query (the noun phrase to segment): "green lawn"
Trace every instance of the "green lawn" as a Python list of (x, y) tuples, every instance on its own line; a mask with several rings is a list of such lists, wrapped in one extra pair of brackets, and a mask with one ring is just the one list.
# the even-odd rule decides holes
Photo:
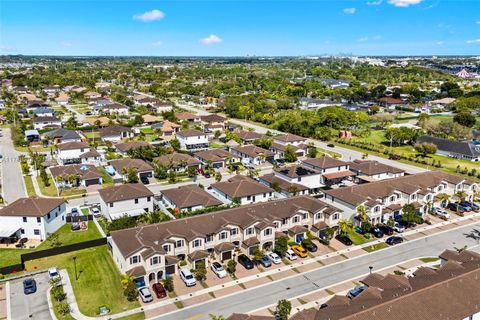
[(144, 128), (140, 128), (140, 131), (145, 134), (153, 134), (154, 132), (152, 128), (148, 127), (142, 127)]
[(88, 208), (83, 208), (79, 211), (81, 211), (83, 215), (89, 215), (90, 213)]
[(437, 257), (423, 257), (425, 258), (420, 258), (421, 261), (425, 263), (435, 262), (439, 260), (439, 258)]
[(386, 243), (382, 242), (374, 245), (364, 247), (363, 250), (368, 251), (366, 252), (371, 252), (383, 249), (389, 247)]
[(372, 240), (367, 239), (362, 235), (354, 231), (351, 231), (347, 234), (349, 238), (350, 238), (354, 245), (360, 245), (370, 241)]
[(49, 152), (51, 151), (51, 147), (36, 146), (32, 147), (23, 147), (15, 146), (14, 149), (20, 152), (28, 153), (29, 152), (29, 148), (32, 152)]
[(35, 190), (33, 185), (32, 178), (31, 176), (24, 176), (24, 178), (27, 194), (30, 198), (30, 196), (35, 196), (36, 194)]
[(224, 148), (225, 146), (226, 145), (220, 144), (212, 141), (210, 142), (209, 143), (209, 147), (212, 148)]
[(103, 188), (104, 187), (112, 186), (114, 185), (112, 177), (109, 175), (103, 167), (100, 166), (96, 168), (102, 173)]
[[(93, 221), (88, 221), (88, 229), (84, 231), (77, 231), (73, 232), (70, 228), (70, 224), (66, 224), (54, 233), (58, 235), (58, 242), (62, 245), (67, 245), (82, 242), (89, 240), (97, 239), (102, 237), (96, 226)], [(15, 264), (20, 263), (20, 255), (26, 253), (52, 248), (53, 244), (49, 238), (42, 243), (35, 249), (26, 249), (8, 248), (4, 248), (0, 249), (0, 266), (6, 266)]]
[(129, 316), (118, 318), (116, 319), (119, 320), (141, 320), (145, 319), (145, 316), (143, 312), (141, 313), (137, 313)]
[(83, 133), (87, 138), (91, 139), (95, 138), (96, 139), (100, 138), (100, 133), (97, 131), (84, 131)]
[(60, 302), (57, 302), (54, 298), (51, 292), (50, 291), (50, 296), (54, 312), (55, 315), (58, 320), (72, 320), (76, 319), (74, 318), (69, 314), (65, 316), (63, 316), (58, 312), (57, 307), (58, 306)]
[[(43, 180), (39, 177), (37, 177), (37, 181), (41, 191), (43, 195), (48, 196), (57, 197), (57, 190), (54, 184), (53, 180), (50, 175), (49, 178), (50, 184), (48, 187), (44, 185)], [(87, 192), (86, 189), (82, 188), (66, 188), (60, 190), (60, 196), (67, 197), (65, 196), (79, 195), (83, 194)]]
[[(121, 275), (113, 261), (108, 251), (107, 246), (101, 246), (32, 261), (27, 263), (27, 268), (45, 269), (54, 266), (67, 270), (71, 281), (80, 311), (87, 316), (97, 316), (99, 312), (99, 307), (104, 306), (111, 310), (112, 315), (113, 314), (141, 306), (138, 301), (132, 302), (127, 301), (123, 294), (123, 290), (121, 284)], [(76, 257), (76, 261), (78, 280), (76, 278), (74, 268), (73, 257)], [(144, 319), (142, 318), (125, 318), (128, 319)]]

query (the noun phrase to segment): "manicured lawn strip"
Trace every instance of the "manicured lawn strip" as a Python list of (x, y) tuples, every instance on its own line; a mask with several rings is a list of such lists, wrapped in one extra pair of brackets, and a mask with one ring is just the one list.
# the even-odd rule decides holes
[(72, 320), (76, 319), (74, 318), (69, 314), (65, 316), (62, 316), (57, 310), (57, 306), (59, 303), (54, 298), (51, 292), (50, 293), (50, 297), (55, 316), (58, 320)]
[[(49, 267), (56, 266), (62, 269), (67, 269), (80, 310), (84, 314), (88, 316), (96, 316), (99, 312), (99, 307), (104, 306), (111, 310), (111, 314), (116, 313), (141, 306), (138, 301), (132, 302), (127, 301), (123, 294), (123, 290), (121, 284), (121, 276), (110, 255), (106, 246), (92, 248), (50, 257), (27, 262), (28, 269), (32, 269), (34, 266), (38, 269), (45, 269)], [(76, 258), (78, 280), (76, 280), (73, 259), (74, 255)]]
[(82, 208), (81, 211), (83, 215), (89, 215), (89, 209), (87, 208)]
[(36, 177), (38, 184), (43, 195), (47, 196), (51, 196), (56, 197), (57, 195), (57, 191), (52, 178), (49, 175), (49, 180), (50, 184), (48, 187), (44, 185), (43, 181), (39, 176), (37, 177)]
[(116, 319), (118, 320), (144, 320), (145, 318), (145, 316), (143, 312), (139, 313), (138, 313), (131, 315), (119, 318)]
[(380, 243), (370, 246), (363, 247), (362, 249), (368, 252), (371, 252), (383, 249), (389, 247), (386, 243), (380, 242), (382, 243)]
[(367, 239), (362, 235), (354, 231), (350, 231), (347, 235), (353, 243), (355, 245), (360, 245), (370, 241), (372, 240)]
[(27, 194), (30, 198), (30, 196), (35, 196), (36, 194), (33, 184), (32, 177), (30, 176), (24, 176), (24, 178)]
[(149, 127), (143, 127), (145, 128), (140, 128), (140, 131), (145, 134), (153, 134), (153, 129)]
[[(58, 236), (58, 240), (62, 246), (86, 241), (91, 240), (97, 239), (102, 237), (96, 226), (93, 221), (88, 221), (88, 229), (84, 231), (77, 231), (73, 232), (70, 228), (70, 224), (66, 224), (59, 229), (56, 233)], [(47, 239), (36, 248), (34, 249), (28, 249), (6, 248), (0, 249), (0, 266), (6, 266), (20, 263), (20, 255), (26, 253), (52, 248), (53, 246), (52, 242), (48, 239)]]
[(224, 148), (225, 146), (225, 145), (214, 142), (209, 142), (209, 147), (212, 148)]
[(49, 152), (51, 151), (51, 147), (36, 146), (34, 147), (23, 147), (15, 146), (14, 149), (20, 152), (25, 152), (25, 153), (29, 152), (29, 149), (33, 151), (34, 152)]
[(425, 258), (420, 258), (421, 261), (425, 263), (435, 262), (439, 260), (439, 258), (437, 257), (423, 257)]

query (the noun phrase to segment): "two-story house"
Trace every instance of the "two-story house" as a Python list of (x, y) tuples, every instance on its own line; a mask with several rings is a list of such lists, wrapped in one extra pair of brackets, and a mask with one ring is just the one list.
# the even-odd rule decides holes
[(223, 131), (226, 127), (227, 121), (228, 119), (224, 117), (220, 116), (216, 114), (210, 114), (205, 116), (201, 116), (201, 122), (202, 126), (206, 132), (208, 132)]
[[(297, 194), (312, 193), (317, 193), (323, 185), (321, 183), (321, 174), (319, 171), (300, 165), (294, 165), (286, 167), (275, 168), (273, 173), (259, 178), (260, 181), (271, 187), (276, 183), (278, 183), (278, 179), (271, 179), (274, 177), (285, 181), (286, 183), (277, 184), (282, 193), (288, 196)], [(283, 189), (287, 186), (287, 190)]]
[(211, 185), (212, 191), (227, 202), (229, 203), (236, 202), (241, 205), (268, 201), (274, 198), (274, 190), (248, 177), (240, 175), (237, 175), (223, 182), (218, 182)]
[(222, 168), (226, 167), (231, 164), (240, 162), (240, 158), (237, 157), (228, 151), (223, 149), (212, 149), (208, 150), (200, 151), (194, 153), (194, 157), (198, 159), (205, 165), (209, 165), (215, 169)]
[(345, 179), (350, 179), (354, 176), (353, 172), (349, 170), (349, 166), (346, 162), (327, 156), (316, 158), (310, 158), (302, 160), (301, 163), (304, 166), (318, 171), (322, 174), (321, 177), (321, 184), (328, 186), (334, 184), (339, 183)]
[(405, 171), (404, 170), (373, 160), (353, 160), (355, 161), (348, 162), (349, 170), (353, 172), (356, 175), (355, 178), (358, 182), (368, 182), (400, 177), (405, 175)]
[(55, 116), (45, 116), (43, 117), (34, 117), (33, 120), (33, 128), (37, 130), (40, 130), (50, 128), (61, 128), (62, 124), (61, 119)]
[(226, 261), (235, 258), (235, 248), (240, 248), (248, 254), (252, 254), (258, 247), (267, 250), (273, 248), (276, 239), (285, 235), (299, 242), (306, 237), (306, 232), (310, 231), (317, 235), (327, 228), (335, 226), (341, 217), (341, 210), (331, 206), (320, 200), (307, 196), (300, 196), (291, 198), (260, 203), (178, 219), (151, 225), (111, 232), (110, 244), (113, 259), (121, 272), (133, 275), (138, 283), (147, 284), (161, 280), (167, 274), (176, 274), (179, 268), (177, 265), (180, 260), (186, 260), (193, 269), (199, 261), (208, 267), (212, 260)]
[(100, 161), (100, 155), (96, 149), (90, 147), (87, 143), (83, 142), (65, 142), (57, 145), (58, 160), (62, 165), (77, 163), (94, 163)]
[(305, 143), (307, 139), (293, 134), (283, 134), (285, 135), (274, 136), (270, 149), (272, 151), (275, 153), (275, 159), (283, 159), (285, 155), (285, 151), (287, 147), (292, 148), (298, 157), (303, 157), (307, 155), (308, 145)]
[(125, 215), (130, 216), (138, 216), (142, 214), (153, 210), (153, 193), (146, 187), (142, 184), (122, 184), (124, 185), (115, 186), (102, 189), (99, 190), (101, 211), (104, 213), (109, 220), (117, 219)]
[(134, 170), (137, 174), (139, 179), (144, 178), (149, 178), (153, 176), (153, 172), (154, 170), (153, 166), (148, 163), (142, 159), (136, 159), (126, 158), (124, 159), (112, 160), (107, 163), (114, 168), (117, 173), (121, 176), (124, 181), (128, 181), (128, 174), (130, 170)]
[(260, 165), (268, 161), (272, 161), (275, 154), (271, 151), (265, 149), (254, 145), (246, 145), (242, 146), (230, 147), (230, 152), (235, 156), (241, 159), (241, 163), (249, 165)]
[(193, 184), (171, 189), (163, 190), (161, 192), (161, 198), (166, 206), (175, 210), (182, 211), (193, 211), (221, 205), (224, 203), (212, 195), (196, 184)]
[(176, 136), (180, 144), (180, 147), (182, 150), (193, 151), (208, 149), (209, 145), (209, 139), (207, 134), (198, 130), (194, 129), (186, 129), (176, 133)]
[(31, 197), (29, 198), (20, 198), (16, 200), (0, 210), (0, 234), (2, 238), (9, 238), (18, 239), (23, 238), (34, 239), (44, 241), (48, 236), (56, 231), (65, 224), (65, 220), (66, 204), (64, 199), (60, 198), (47, 198)]

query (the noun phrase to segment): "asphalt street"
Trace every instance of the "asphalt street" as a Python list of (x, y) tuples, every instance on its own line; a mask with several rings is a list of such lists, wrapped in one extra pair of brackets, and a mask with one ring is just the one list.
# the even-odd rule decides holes
[(245, 313), (277, 303), (281, 299), (288, 299), (302, 295), (346, 281), (367, 275), (369, 271), (369, 266), (373, 266), (373, 271), (395, 265), (412, 259), (429, 256), (437, 256), (445, 249), (461, 248), (465, 245), (472, 246), (478, 245), (479, 240), (480, 224), (475, 224), (428, 237), (424, 239), (406, 242), (400, 245), (355, 258), (350, 259), (312, 271), (299, 274), (289, 278), (269, 283), (265, 285), (242, 291), (236, 294), (208, 301), (200, 305), (179, 310), (153, 319), (159, 320), (200, 319), (210, 319), (209, 314), (220, 315), (227, 317), (233, 313)]
[(14, 148), (11, 136), (11, 132), (10, 128), (1, 129), (2, 135), (0, 138), (0, 153), (3, 157), (1, 161), (2, 175), (2, 180), (1, 178), (3, 196), (7, 204), (11, 203), (21, 197), (25, 197), (26, 193), (20, 166), (19, 153)]
[(34, 294), (25, 295), (23, 291), (23, 281), (27, 278), (23, 278), (16, 280), (10, 282), (10, 297), (11, 319), (14, 320), (29, 320), (34, 319), (45, 320), (52, 319), (49, 310), (47, 298), (47, 290), (49, 286), (48, 281), (48, 275), (46, 272), (30, 277), (36, 280), (37, 290)]

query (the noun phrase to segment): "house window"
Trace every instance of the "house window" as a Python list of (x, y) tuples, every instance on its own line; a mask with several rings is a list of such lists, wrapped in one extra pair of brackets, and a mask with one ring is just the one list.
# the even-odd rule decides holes
[(274, 224), (275, 228), (279, 228), (279, 223), (278, 222), (274, 222)]
[(297, 181), (299, 182), (303, 179), (301, 177), (298, 177)]
[(333, 220), (338, 220), (339, 218), (339, 214), (337, 213), (336, 212), (333, 216)]
[(207, 235), (206, 238), (206, 242), (210, 242), (213, 241), (213, 235)]
[(380, 206), (376, 206), (374, 209), (374, 212), (379, 212), (380, 210)]
[(23, 228), (19, 231), (21, 231), (21, 234), (25, 234), (25, 230)]
[(178, 248), (184, 247), (183, 246), (183, 240), (177, 240), (175, 243), (175, 247)]
[(157, 256), (153, 257), (152, 256), (150, 264), (153, 265), (155, 265), (159, 263), (159, 257)]
[(163, 249), (168, 252), (169, 250), (170, 252), (170, 245), (163, 245)]
[(22, 218), (23, 222), (27, 222), (27, 217), (24, 217)]
[(415, 200), (416, 198), (416, 194), (413, 194), (411, 198), (413, 199), (411, 200)]
[(308, 216), (307, 213), (303, 213), (302, 215), (302, 219), (304, 220), (307, 219)]
[(299, 217), (298, 216), (294, 216), (296, 217), (293, 217), (293, 223), (296, 223), (300, 221)]
[(227, 233), (225, 232), (221, 232), (219, 236), (219, 239), (222, 240), (226, 239), (227, 237)]
[(137, 256), (133, 256), (131, 257), (130, 258), (130, 264), (134, 264), (139, 263), (139, 257)]
[(247, 196), (247, 201), (251, 200), (251, 196)]
[(151, 201), (151, 197), (149, 195), (147, 198), (147, 202), (150, 202)]
[(390, 199), (391, 203), (392, 202), (395, 200), (395, 196), (391, 196)]
[(320, 212), (316, 214), (315, 217), (317, 219), (321, 219), (322, 217), (322, 212), (321, 214)]
[(289, 219), (286, 218), (282, 219), (282, 225), (286, 225), (288, 220)]
[(50, 213), (48, 213), (47, 216), (47, 220), (51, 219), (50, 218)]
[(247, 228), (246, 231), (246, 235), (250, 235), (254, 233), (253, 230), (253, 228), (251, 227), (249, 228)]
[(38, 229), (34, 229), (34, 235), (40, 235), (40, 230)]
[(113, 207), (113, 203), (109, 203), (109, 207)]
[(266, 229), (264, 231), (264, 236), (268, 236), (272, 234), (272, 229), (270, 228)]
[(37, 217), (36, 221), (37, 219), (37, 223), (40, 223), (41, 222), (41, 218), (39, 217)]
[(230, 231), (230, 235), (233, 236), (238, 234), (238, 229), (236, 228), (232, 228)]
[(137, 204), (139, 203), (139, 200), (137, 199), (134, 200), (136, 205)]
[(196, 239), (193, 243), (193, 247), (200, 247), (201, 245), (201, 241), (200, 239)]

